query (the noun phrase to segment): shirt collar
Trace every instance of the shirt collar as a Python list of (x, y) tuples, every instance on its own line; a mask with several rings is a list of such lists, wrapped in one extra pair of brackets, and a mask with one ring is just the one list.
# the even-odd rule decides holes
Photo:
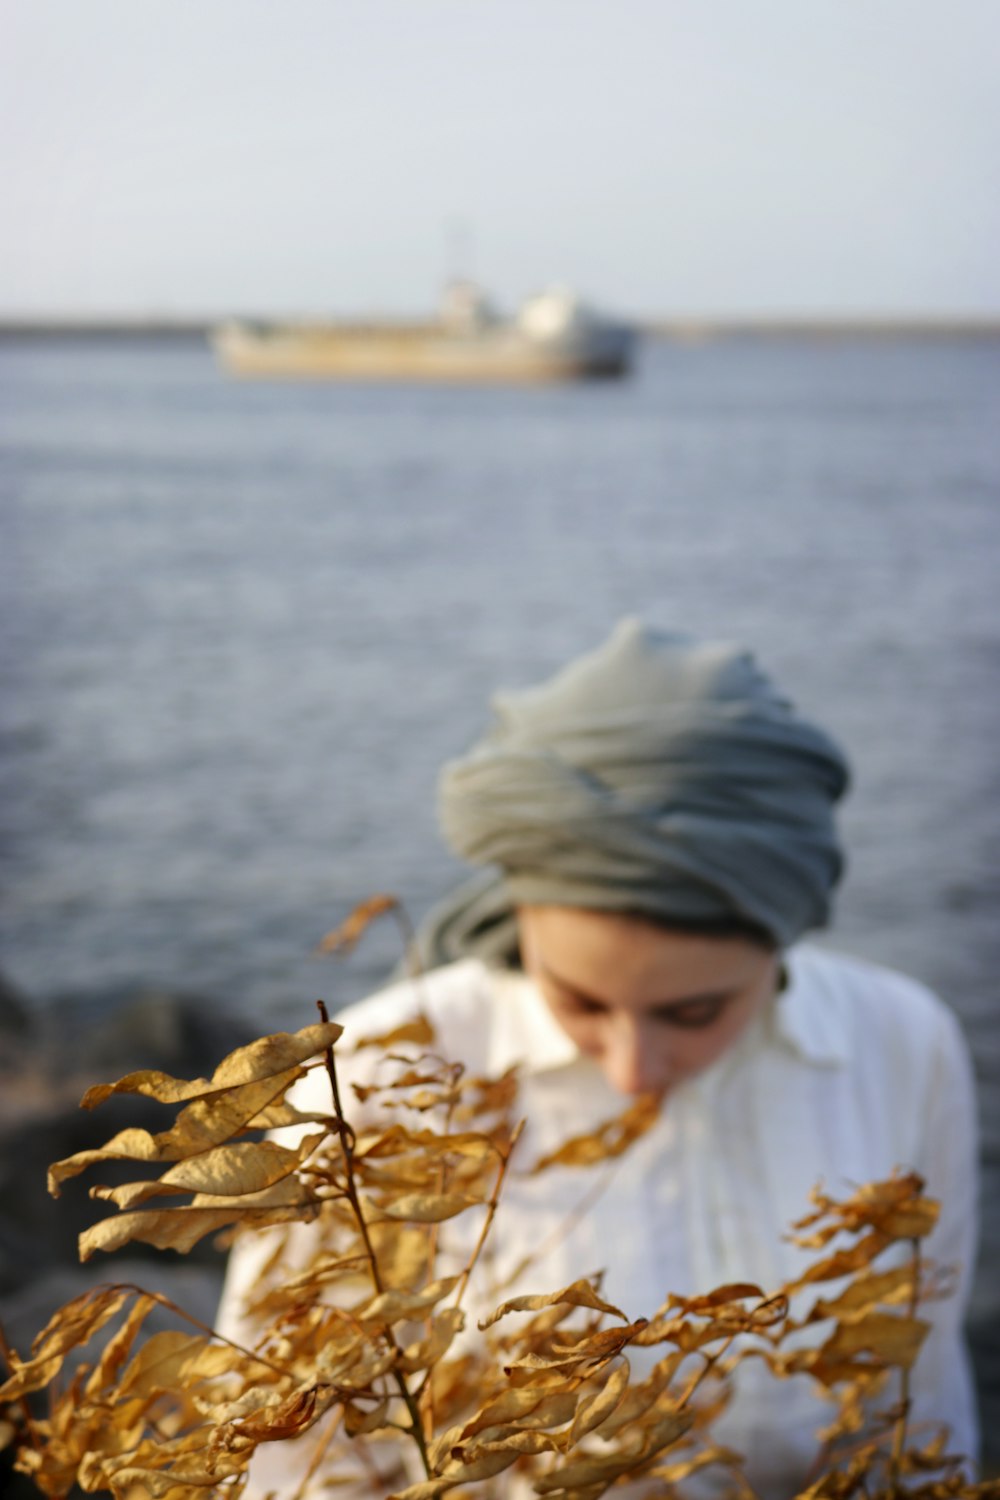
[(785, 956), (787, 983), (771, 1010), (771, 1031), (780, 1043), (794, 1051), (807, 1062), (822, 1066), (843, 1066), (850, 1060), (850, 1043), (844, 1011), (833, 995), (822, 995), (808, 950), (796, 949)]
[(493, 971), (490, 975), (496, 1001), (492, 1010), (490, 1035), (487, 1048), (487, 1069), (495, 1077), (517, 1064), (524, 1073), (536, 1074), (566, 1066), (578, 1061), (581, 1055), (576, 1045), (557, 1023), (533, 981), (522, 973), (514, 971)]

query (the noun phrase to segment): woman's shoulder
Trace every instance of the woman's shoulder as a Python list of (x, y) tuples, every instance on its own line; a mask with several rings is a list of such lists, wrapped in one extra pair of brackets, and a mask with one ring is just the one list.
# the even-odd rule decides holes
[(345, 1029), (338, 1048), (349, 1055), (359, 1043), (385, 1034), (421, 1015), (427, 1018), (435, 1033), (435, 1050), (446, 1056), (473, 1066), (478, 1061), (475, 1054), (484, 1048), (503, 975), (476, 958), (461, 960), (394, 983), (339, 1012), (335, 1018)]
[(845, 1061), (873, 1049), (891, 1048), (900, 1058), (925, 1056), (942, 1048), (962, 1048), (961, 1029), (952, 1009), (924, 983), (889, 967), (812, 944), (800, 944), (787, 957), (790, 980), (786, 1013), (790, 1030), (815, 1049), (841, 1055)]
[[(496, 979), (493, 971), (477, 959), (464, 959), (414, 977), (402, 979), (340, 1010), (333, 1018), (343, 1028), (334, 1048), (338, 1072), (345, 1085), (373, 1082), (383, 1050), (376, 1041), (422, 1016), (429, 1022), (434, 1032), (433, 1051), (451, 1061), (458, 1061), (478, 1071), (483, 1068), (480, 1056), (491, 1029), (489, 1019), (495, 1008)], [(312, 1107), (327, 1088), (321, 1071), (315, 1070), (296, 1087), (296, 1102), (301, 1108)]]

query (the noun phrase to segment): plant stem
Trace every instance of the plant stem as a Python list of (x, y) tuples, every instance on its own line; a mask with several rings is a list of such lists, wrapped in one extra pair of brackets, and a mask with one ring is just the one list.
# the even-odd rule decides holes
[[(359, 1195), (354, 1170), (354, 1160), (349, 1137), (353, 1134), (344, 1118), (332, 1044), (326, 1048), (325, 1059), (332, 1090), (339, 1138), (345, 1167), (345, 1191), (364, 1244), (372, 1280), (377, 1294), (383, 1293), (384, 1286)], [(393, 1369), (393, 1377), (410, 1417), (412, 1436), (418, 1448), (427, 1478), (432, 1478), (432, 1473), (423, 1426), (417, 1402), (406, 1381), (404, 1374), (398, 1369)], [(384, 1335), (395, 1354), (399, 1356), (401, 1351), (390, 1326), (385, 1326)], [(317, 1005), (324, 1024), (330, 1020), (324, 1001), (318, 1001)]]
[[(453, 1307), (459, 1309), (473, 1271), (483, 1249), (497, 1210), (501, 1193), (513, 1151), (526, 1123), (522, 1120), (514, 1127), (506, 1152), (502, 1155), (497, 1177), (478, 1240), (471, 1256), (460, 1277)], [(431, 1373), (428, 1369), (417, 1391), (418, 1397), (422, 1400), (431, 1387)]]
[(257, 1353), (243, 1345), (227, 1337), (185, 1310), (163, 1294), (147, 1291), (136, 1283), (106, 1283), (102, 1285), (131, 1291), (140, 1296), (145, 1296), (166, 1308), (207, 1335), (229, 1346), (283, 1378), (295, 1380), (294, 1372)]
[(414, 928), (408, 914), (402, 904), (397, 902), (393, 908), (393, 914), (400, 928), (404, 949), (404, 958), (408, 974), (411, 980), (418, 983), (423, 977), (423, 969), (419, 955)]
[[(381, 1294), (384, 1289), (377, 1260), (361, 1205), (355, 1178), (353, 1154), (347, 1136), (351, 1133), (343, 1114), (339, 1085), (332, 1045), (325, 1049), (325, 1061), (333, 1095), (338, 1134), (345, 1167), (345, 1193), (353, 1211), (364, 1245), (369, 1264), (369, 1269), (376, 1292)], [(324, 1023), (329, 1021), (328, 1011), (323, 1001), (318, 1001), (317, 1005)]]
[[(910, 1368), (904, 1365), (900, 1371), (900, 1414), (896, 1422), (889, 1468), (890, 1491), (894, 1494), (900, 1491), (899, 1479), (901, 1465), (906, 1445), (911, 1396)], [(916, 1318), (919, 1302), (919, 1292), (921, 1269), (920, 1241), (915, 1237), (912, 1242), (913, 1249), (912, 1264), (912, 1282), (908, 1313), (911, 1320)]]
[(454, 1304), (456, 1308), (460, 1307), (472, 1273), (478, 1260), (492, 1225), (498, 1206), (500, 1196), (514, 1149), (526, 1123), (522, 1120), (514, 1127), (508, 1147), (502, 1158), (494, 1188), (481, 1231), (472, 1255), (461, 1275)]
[[(330, 1447), (336, 1436), (339, 1424), (342, 1419), (342, 1411), (334, 1413), (334, 1419), (329, 1425), (321, 1440), (316, 1446), (308, 1467), (297, 1488), (289, 1500), (303, 1500), (312, 1479), (329, 1452)], [(362, 1444), (362, 1456), (367, 1456)]]
[(722, 1357), (729, 1349), (737, 1336), (738, 1330), (726, 1338), (721, 1347), (711, 1354), (703, 1356), (704, 1363), (701, 1369), (696, 1372), (677, 1404), (677, 1411), (683, 1410), (701, 1383)]
[[(415, 1393), (421, 1412), (425, 1431), (433, 1432), (435, 1424), (433, 1386), (429, 1374), (420, 1382)], [(465, 1065), (458, 1065), (452, 1068), (452, 1084), (446, 1109), (443, 1134), (448, 1137), (452, 1131), (455, 1106), (457, 1101), (456, 1088)], [(428, 1267), (436, 1265), (441, 1226), (438, 1222), (429, 1226), (427, 1243)], [(446, 1159), (442, 1156), (438, 1174), (438, 1191), (442, 1196), (448, 1191), (450, 1174)], [(429, 1332), (433, 1322), (429, 1317), (425, 1325)], [(419, 970), (413, 976), (415, 984), (419, 981)]]

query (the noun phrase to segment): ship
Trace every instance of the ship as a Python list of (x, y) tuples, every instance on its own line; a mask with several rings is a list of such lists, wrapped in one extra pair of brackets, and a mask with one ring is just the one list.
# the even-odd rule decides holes
[(513, 317), (503, 318), (477, 284), (462, 280), (448, 286), (437, 319), (420, 322), (290, 322), (230, 321), (213, 330), (212, 345), (225, 371), (240, 377), (366, 381), (512, 384), (545, 383), (622, 377), (632, 369), (636, 344), (636, 328), (596, 313), (567, 288), (556, 286), (528, 299)]

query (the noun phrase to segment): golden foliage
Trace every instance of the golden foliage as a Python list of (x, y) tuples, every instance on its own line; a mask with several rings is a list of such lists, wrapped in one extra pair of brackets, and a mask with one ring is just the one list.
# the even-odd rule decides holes
[(342, 924), (325, 935), (317, 946), (317, 952), (323, 954), (341, 953), (346, 954), (352, 950), (371, 923), (384, 914), (392, 913), (400, 923), (408, 943), (412, 936), (406, 915), (396, 896), (385, 894), (376, 894), (356, 906)]
[[(373, 1435), (411, 1453), (395, 1491), (398, 1500), (427, 1500), (489, 1482), (515, 1465), (550, 1500), (594, 1500), (621, 1478), (647, 1475), (661, 1496), (710, 1463), (727, 1470), (734, 1494), (749, 1493), (736, 1455), (712, 1443), (711, 1425), (726, 1403), (732, 1371), (745, 1357), (763, 1359), (777, 1377), (809, 1377), (840, 1396), (840, 1416), (825, 1431), (825, 1468), (804, 1495), (842, 1500), (906, 1494), (916, 1500), (985, 1496), (989, 1487), (969, 1484), (941, 1443), (910, 1445), (906, 1425), (909, 1375), (928, 1325), (916, 1315), (924, 1277), (918, 1247), (937, 1215), (913, 1173), (866, 1185), (841, 1202), (816, 1193), (812, 1212), (793, 1227), (801, 1245), (823, 1252), (795, 1283), (768, 1295), (753, 1283), (735, 1283), (693, 1298), (672, 1297), (649, 1317), (630, 1322), (585, 1279), (551, 1293), (510, 1298), (480, 1323), (478, 1341), (467, 1327), (462, 1300), (497, 1209), (518, 1132), (509, 1117), (516, 1081), (474, 1079), (427, 1051), (434, 1039), (426, 1020), (363, 1043), (393, 1050), (395, 1072), (367, 1095), (394, 1105), (382, 1127), (352, 1125), (342, 1111), (334, 1050), (341, 1028), (324, 1020), (293, 1035), (270, 1036), (229, 1055), (206, 1082), (140, 1072), (86, 1094), (88, 1109), (113, 1093), (135, 1092), (181, 1108), (172, 1127), (156, 1135), (132, 1129), (52, 1167), (51, 1188), (84, 1169), (122, 1160), (161, 1174), (91, 1192), (118, 1211), (81, 1237), (81, 1258), (135, 1241), (186, 1251), (204, 1235), (229, 1226), (277, 1233), (271, 1269), (281, 1264), (281, 1224), (319, 1220), (315, 1254), (307, 1264), (262, 1277), (254, 1299), (263, 1334), (253, 1349), (239, 1347), (200, 1325), (145, 1336), (145, 1320), (162, 1299), (125, 1286), (98, 1287), (58, 1310), (25, 1358), (8, 1351), (9, 1375), (0, 1390), (0, 1437), (18, 1444), (17, 1466), (48, 1496), (65, 1496), (73, 1484), (126, 1499), (137, 1492), (170, 1500), (239, 1495), (255, 1448), (312, 1433), (315, 1468), (334, 1474), (344, 1444), (362, 1452)], [(588, 1166), (621, 1153), (655, 1118), (650, 1101), (639, 1101), (618, 1121), (568, 1143), (550, 1162)], [(471, 1212), (481, 1221), (474, 1249), (458, 1271), (441, 1271), (441, 1224)], [(301, 1113), (285, 1095), (311, 1068), (328, 1070), (329, 1112)], [(863, 1435), (866, 1399), (891, 1376), (899, 1382), (896, 1415), (872, 1436)], [(628, 1355), (631, 1347), (662, 1350), (648, 1376), (633, 1380)], [(789, 1298), (849, 1277), (793, 1320)], [(281, 1123), (300, 1127), (294, 1146), (261, 1137)], [(887, 1249), (911, 1246), (906, 1259), (883, 1270), (872, 1265)], [(781, 1347), (788, 1336), (816, 1326), (813, 1344)], [(26, 1398), (48, 1393), (46, 1416), (31, 1416)], [(375, 902), (338, 941), (349, 941), (376, 912)]]

